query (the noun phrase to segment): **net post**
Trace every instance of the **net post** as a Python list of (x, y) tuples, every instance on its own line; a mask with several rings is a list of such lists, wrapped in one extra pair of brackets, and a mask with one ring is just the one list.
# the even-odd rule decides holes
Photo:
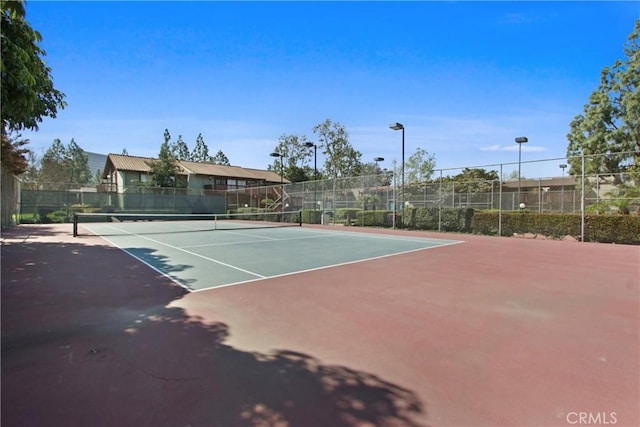
[(74, 238), (78, 236), (78, 217), (77, 213), (74, 213), (73, 216), (73, 236)]
[(302, 210), (299, 210), (298, 212), (298, 216), (297, 221), (298, 219), (298, 225), (301, 226), (302, 226)]

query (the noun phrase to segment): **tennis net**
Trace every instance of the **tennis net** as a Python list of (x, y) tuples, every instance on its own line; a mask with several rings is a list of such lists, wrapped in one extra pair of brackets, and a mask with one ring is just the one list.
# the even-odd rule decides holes
[(302, 226), (302, 218), (301, 211), (288, 211), (286, 212), (268, 212), (221, 214), (169, 214), (147, 213), (75, 213), (73, 219), (73, 237), (88, 234), (105, 236), (109, 235), (183, 233), (187, 232), (268, 228)]

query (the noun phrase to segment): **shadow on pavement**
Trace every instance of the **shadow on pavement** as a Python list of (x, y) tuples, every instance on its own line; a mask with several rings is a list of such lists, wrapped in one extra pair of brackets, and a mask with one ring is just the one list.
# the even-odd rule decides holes
[(58, 242), (32, 240), (11, 242), (2, 246), (2, 426), (248, 426), (330, 427), (355, 426), (424, 426), (425, 408), (413, 392), (372, 374), (340, 366), (327, 365), (310, 355), (290, 350), (280, 350), (268, 353), (246, 352), (224, 344), (231, 330), (223, 321), (208, 323), (168, 304), (187, 293), (184, 289), (117, 249), (101, 244), (99, 240), (76, 241), (63, 238)]

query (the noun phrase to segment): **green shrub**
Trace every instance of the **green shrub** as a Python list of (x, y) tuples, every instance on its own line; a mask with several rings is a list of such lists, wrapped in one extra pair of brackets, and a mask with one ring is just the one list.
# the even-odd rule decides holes
[(357, 219), (357, 213), (361, 211), (361, 209), (353, 208), (339, 208), (335, 210), (335, 222), (341, 222), (346, 223), (347, 221), (351, 221)]
[(68, 220), (67, 213), (64, 211), (57, 210), (59, 211), (53, 211), (46, 215), (46, 217), (48, 221), (45, 222), (49, 223), (62, 223), (69, 222)]
[(585, 218), (585, 240), (594, 242), (632, 244), (640, 244), (640, 216), (622, 215), (587, 215)]
[(321, 210), (314, 210), (304, 209), (306, 210), (302, 210), (302, 222), (308, 224), (321, 224), (321, 220), (322, 212)]
[[(502, 212), (502, 236), (509, 236), (527, 233), (538, 234), (553, 238), (562, 238), (568, 235), (579, 239), (581, 234), (581, 214), (569, 214)], [(640, 216), (606, 214), (608, 215), (585, 215), (585, 233), (584, 240), (593, 242), (612, 243), (640, 244)], [(472, 224), (472, 231), (476, 234), (494, 235), (498, 234), (499, 212), (476, 212), (473, 217)]]
[(474, 213), (473, 209), (465, 208), (455, 209), (457, 208), (411, 208), (405, 210), (405, 217), (404, 224), (407, 228), (421, 230), (438, 230), (452, 232), (471, 232), (471, 221)]
[(386, 210), (369, 210), (365, 211), (361, 211), (357, 212), (357, 222), (359, 225), (379, 227), (392, 227), (393, 223), (393, 212)]

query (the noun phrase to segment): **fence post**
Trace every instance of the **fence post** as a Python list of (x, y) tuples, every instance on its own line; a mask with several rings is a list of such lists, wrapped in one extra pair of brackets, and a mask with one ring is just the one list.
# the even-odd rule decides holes
[(498, 232), (498, 236), (502, 236), (502, 182), (503, 166), (504, 165), (500, 164), (499, 185), (499, 215)]
[(542, 191), (541, 184), (541, 180), (539, 177), (538, 182), (538, 191), (539, 195), (538, 199), (538, 208), (539, 214), (542, 213)]
[(442, 173), (442, 168), (440, 171), (439, 196), (439, 208), (438, 229), (439, 233), (441, 230), (441, 225), (442, 207), (443, 203), (442, 188), (442, 178), (443, 180)]
[(584, 242), (585, 224), (585, 160), (584, 151), (581, 154), (581, 242)]

